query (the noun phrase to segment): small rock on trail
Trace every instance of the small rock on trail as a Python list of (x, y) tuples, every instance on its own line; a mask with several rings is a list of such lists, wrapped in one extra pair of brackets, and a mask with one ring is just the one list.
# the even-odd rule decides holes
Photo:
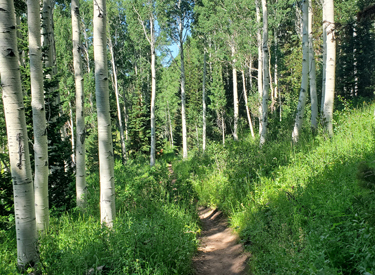
[(231, 275), (248, 274), (248, 268), (247, 261), (250, 255), (244, 252), (242, 245), (238, 243), (238, 237), (227, 226), (227, 220), (224, 216), (221, 211), (215, 210), (208, 208), (199, 208), (199, 214), (203, 227), (202, 233), (200, 237), (200, 244), (197, 255), (193, 259), (193, 266), (197, 275)]

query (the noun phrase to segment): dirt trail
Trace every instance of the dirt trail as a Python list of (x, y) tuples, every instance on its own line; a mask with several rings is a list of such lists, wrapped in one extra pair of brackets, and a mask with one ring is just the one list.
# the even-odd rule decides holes
[(249, 257), (249, 254), (244, 252), (242, 245), (238, 243), (238, 237), (232, 233), (231, 229), (227, 227), (227, 220), (220, 211), (207, 208), (199, 208), (199, 214), (203, 228), (200, 238), (200, 245), (198, 249), (198, 253), (193, 260), (193, 266), (197, 275), (223, 275), (248, 274), (248, 268), (247, 261)]

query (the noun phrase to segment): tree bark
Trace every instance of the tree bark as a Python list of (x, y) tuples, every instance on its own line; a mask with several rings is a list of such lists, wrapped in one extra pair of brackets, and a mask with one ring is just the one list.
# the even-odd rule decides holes
[(34, 181), (35, 195), (35, 205), (37, 229), (40, 231), (44, 231), (48, 229), (49, 223), (48, 183), (48, 176), (49, 172), (48, 167), (48, 151), (47, 128), (44, 97), (43, 78), (42, 53), (41, 48), (40, 17), (39, 1), (33, 0), (27, 0), (28, 12), (29, 49), (30, 61), (30, 75), (31, 87), (33, 120), (34, 140), (34, 151), (35, 173)]
[(302, 44), (303, 51), (302, 70), (302, 78), (299, 98), (296, 117), (293, 131), (292, 136), (293, 143), (297, 143), (299, 138), (300, 132), (302, 128), (305, 106), (307, 95), (308, 81), (309, 59), (309, 50), (308, 27), (308, 0), (303, 0), (302, 5), (303, 5), (302, 10), (302, 33), (303, 37)]
[(203, 110), (202, 114), (203, 118), (203, 122), (202, 139), (202, 148), (203, 152), (205, 151), (206, 147), (206, 58), (207, 54), (208, 53), (204, 52), (204, 58), (203, 75), (202, 94), (202, 102)]
[(318, 104), (316, 86), (316, 68), (314, 52), (313, 37), (313, 32), (312, 28), (313, 22), (313, 15), (312, 0), (308, 0), (309, 2), (308, 17), (308, 24), (309, 46), (309, 73), (310, 87), (311, 109), (311, 126), (313, 133), (315, 133), (317, 129), (318, 126), (317, 122), (318, 112)]
[(322, 17), (323, 25), (323, 35), (322, 33), (323, 39), (323, 56), (322, 75), (322, 89), (321, 108), (321, 114), (324, 114), (325, 91), (326, 87), (326, 80), (327, 52), (327, 25), (328, 27), (327, 20), (327, 12), (325, 8), (326, 3), (325, 5), (326, 0), (322, 0), (323, 2), (323, 13)]
[[(258, 26), (257, 31), (258, 54), (258, 77), (257, 81), (259, 97), (259, 102), (263, 101), (262, 100), (263, 77), (263, 70), (262, 49), (262, 41), (260, 23), (261, 25), (261, 18), (260, 13), (259, 0), (256, 0), (256, 14)], [(262, 124), (261, 119), (263, 111), (262, 110), (262, 105), (260, 102), (259, 107), (259, 135), (261, 135), (262, 131)]]
[(326, 26), (326, 47), (327, 53), (326, 62), (326, 81), (325, 86), (324, 109), (324, 116), (326, 125), (326, 129), (328, 133), (332, 138), (333, 134), (333, 127), (332, 123), (333, 115), (334, 97), (335, 87), (335, 80), (336, 58), (336, 42), (334, 34), (335, 29), (334, 16), (334, 0), (325, 0), (323, 9), (326, 15), (326, 20), (324, 23)]
[(185, 79), (184, 58), (184, 48), (182, 36), (183, 36), (183, 26), (181, 21), (179, 24), (180, 43), (179, 48), (180, 46), (181, 74), (181, 106), (182, 128), (183, 150), (183, 159), (187, 159), (188, 155), (187, 142), (187, 135), (186, 114), (186, 105), (185, 84)]
[(10, 165), (13, 184), (14, 202), (15, 219), (17, 246), (17, 260), (19, 268), (24, 271), (26, 267), (30, 263), (36, 263), (39, 259), (37, 251), (37, 235), (35, 215), (35, 202), (31, 168), (28, 144), (28, 139), (24, 105), (19, 66), (16, 32), (15, 12), (12, 0), (0, 0), (0, 70), (4, 109), (7, 131)]
[(251, 134), (254, 140), (255, 137), (253, 129), (253, 127), (250, 112), (248, 104), (247, 94), (246, 87), (246, 83), (245, 72), (243, 69), (242, 71), (243, 87), (244, 97), (246, 108), (247, 116), (250, 129)]
[(155, 124), (155, 110), (156, 88), (156, 63), (155, 46), (154, 25), (154, 20), (151, 16), (150, 21), (150, 35), (151, 57), (151, 110), (151, 143), (150, 162), (150, 166), (154, 166), (155, 164), (156, 139), (155, 132), (156, 125)]
[(122, 159), (123, 163), (125, 163), (127, 158), (126, 153), (126, 148), (125, 139), (124, 128), (122, 118), (120, 103), (119, 97), (118, 84), (117, 77), (117, 73), (114, 55), (113, 46), (112, 41), (110, 36), (109, 39), (109, 48), (111, 56), (111, 62), (113, 74), (114, 84), (114, 89), (116, 98), (117, 112), (119, 125), (120, 135), (120, 141), (122, 152)]
[(239, 110), (238, 93), (237, 78), (237, 74), (235, 52), (235, 47), (236, 46), (232, 45), (232, 50), (233, 66), (232, 70), (233, 82), (233, 93), (234, 113), (234, 126), (233, 137), (235, 141), (238, 141), (238, 130)]
[(100, 182), (100, 202), (101, 222), (107, 226), (112, 228), (115, 217), (115, 200), (114, 177), (114, 167), (113, 150), (111, 126), (111, 121), (109, 111), (108, 73), (107, 64), (106, 37), (106, 0), (96, 0), (94, 3), (94, 14), (93, 18), (94, 30), (94, 49), (95, 71), (95, 85), (97, 109), (98, 125), (99, 156)]
[(76, 99), (76, 145), (75, 149), (76, 161), (76, 203), (78, 208), (84, 209), (86, 205), (87, 188), (86, 185), (85, 152), (86, 154), (85, 145), (85, 139), (86, 133), (85, 128), (84, 105), (84, 81), (82, 69), (81, 50), (82, 50), (81, 39), (80, 19), (79, 0), (72, 0), (71, 5), (72, 29), (73, 55), (73, 61), (75, 77)]
[(267, 4), (266, 0), (262, 0), (263, 22), (263, 58), (263, 82), (262, 103), (261, 124), (260, 147), (266, 142), (267, 128), (267, 105), (269, 85), (268, 64), (268, 17)]

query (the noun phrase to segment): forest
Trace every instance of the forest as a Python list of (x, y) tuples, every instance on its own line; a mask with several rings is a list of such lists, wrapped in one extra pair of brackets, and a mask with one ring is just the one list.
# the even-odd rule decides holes
[(248, 255), (246, 274), (375, 274), (375, 3), (368, 0), (41, 0), (0, 0), (0, 217), (0, 274), (213, 274), (198, 272), (192, 263), (200, 248), (203, 229), (197, 210), (204, 207), (221, 211), (228, 221), (228, 226)]

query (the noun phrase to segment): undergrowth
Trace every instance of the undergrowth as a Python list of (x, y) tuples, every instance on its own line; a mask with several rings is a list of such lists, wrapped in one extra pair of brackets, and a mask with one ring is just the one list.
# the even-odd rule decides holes
[(374, 176), (375, 158), (374, 151), (375, 127), (373, 114), (374, 106), (365, 106), (357, 110), (346, 109), (335, 114), (335, 135), (331, 140), (323, 133), (316, 136), (310, 135), (306, 128), (297, 145), (291, 145), (291, 131), (287, 131), (288, 135), (274, 137), (263, 148), (259, 148), (259, 141), (250, 139), (237, 142), (231, 141), (225, 144), (211, 143), (204, 154), (196, 154), (187, 161), (174, 163), (175, 172), (180, 180), (184, 180), (195, 187), (201, 204), (218, 207), (230, 217), (232, 227), (237, 230), (246, 248), (252, 255), (250, 264), (253, 274), (375, 274), (375, 209)]
[[(99, 177), (97, 173), (93, 173), (87, 178), (88, 188), (88, 202), (87, 211), (83, 214), (75, 210), (58, 217), (52, 217), (48, 234), (39, 238), (39, 248), (42, 274), (112, 274), (191, 274), (191, 259), (196, 250), (196, 233), (198, 229), (194, 200), (195, 194), (191, 186), (185, 183), (176, 182), (172, 185), (166, 162), (161, 160), (151, 169), (148, 164), (148, 158), (140, 156), (130, 161), (124, 166), (118, 162), (115, 168), (117, 217), (112, 230), (100, 225), (99, 218)], [(14, 225), (0, 232), (0, 274), (17, 274), (16, 267), (16, 241)]]

